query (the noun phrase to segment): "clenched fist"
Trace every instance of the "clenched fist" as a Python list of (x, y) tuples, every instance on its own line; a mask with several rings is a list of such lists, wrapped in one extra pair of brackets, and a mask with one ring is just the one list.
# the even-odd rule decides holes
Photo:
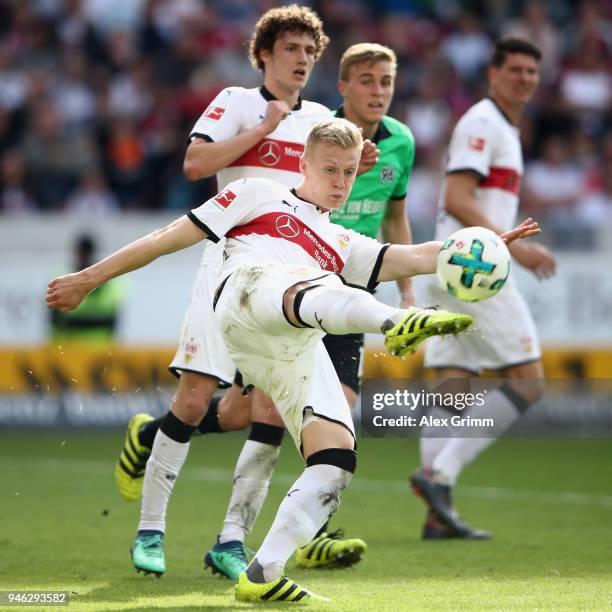
[(82, 271), (61, 276), (49, 282), (46, 297), (47, 307), (64, 312), (78, 307), (87, 295), (93, 288), (87, 280), (86, 276)]
[(285, 101), (277, 100), (272, 100), (267, 103), (265, 115), (262, 124), (265, 125), (269, 133), (274, 131), (282, 120), (286, 118), (290, 113), (290, 109)]

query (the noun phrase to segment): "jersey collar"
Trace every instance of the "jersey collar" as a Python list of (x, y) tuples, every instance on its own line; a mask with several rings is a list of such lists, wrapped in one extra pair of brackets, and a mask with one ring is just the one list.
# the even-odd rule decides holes
[[(278, 100), (263, 84), (259, 90), (263, 98), (267, 101)], [(299, 95), (297, 102), (291, 110), (296, 112), (302, 108), (302, 99)]]
[(302, 197), (298, 195), (296, 188), (291, 188), (290, 191), (294, 197), (314, 208), (321, 214), (325, 215), (329, 215), (331, 211), (324, 211), (318, 206), (312, 202), (303, 198)]
[[(380, 121), (377, 128), (376, 132), (371, 140), (375, 144), (391, 135), (389, 131), (386, 127), (382, 121)], [(340, 106), (335, 113), (337, 117), (342, 118), (346, 118), (343, 106)]]
[(494, 98), (490, 96), (486, 96), (487, 99), (491, 101), (498, 111), (503, 117), (513, 128), (517, 128), (517, 126), (513, 123), (509, 117), (501, 108), (494, 99)]

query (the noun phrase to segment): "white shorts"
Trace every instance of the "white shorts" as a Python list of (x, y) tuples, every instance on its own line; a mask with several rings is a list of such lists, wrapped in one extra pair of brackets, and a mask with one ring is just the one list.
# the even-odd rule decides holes
[(510, 282), (496, 296), (483, 302), (471, 303), (456, 300), (446, 293), (435, 280), (428, 284), (428, 302), (448, 311), (471, 314), (474, 318), (474, 326), (472, 331), (455, 336), (433, 337), (425, 343), (425, 368), (458, 368), (478, 374), (485, 369), (497, 370), (538, 360), (542, 357), (536, 327), (525, 300), (510, 278)]
[(183, 320), (179, 345), (174, 358), (169, 367), (172, 372), (178, 375), (183, 371), (204, 374), (218, 378), (223, 385), (231, 385), (234, 379), (236, 368), (230, 356), (213, 313), (212, 302), (214, 293), (219, 283), (219, 274), (222, 264), (223, 250), (222, 245), (206, 245), (203, 261), (197, 272), (191, 293), (189, 306)]
[(325, 333), (317, 329), (298, 328), (289, 323), (283, 312), (283, 293), (290, 287), (300, 282), (317, 279), (317, 283), (336, 287), (344, 285), (337, 275), (302, 267), (271, 264), (242, 266), (232, 273), (222, 290), (216, 305), (215, 314), (228, 349), (246, 384), (251, 384), (270, 395), (298, 449), (301, 444), (301, 431), (313, 416), (344, 425), (355, 437), (351, 414), (333, 365), (321, 341)]

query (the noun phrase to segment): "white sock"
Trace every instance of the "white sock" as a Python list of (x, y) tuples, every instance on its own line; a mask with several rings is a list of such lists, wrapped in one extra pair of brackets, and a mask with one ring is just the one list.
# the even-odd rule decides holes
[(318, 464), (306, 468), (303, 473), (292, 486), (280, 506), (273, 523), (260, 548), (257, 552), (247, 571), (250, 580), (257, 582), (269, 582), (279, 577), (289, 557), (300, 547), (308, 543), (338, 506), (340, 493), (345, 489), (352, 477), (352, 473), (332, 465)]
[(471, 418), (493, 418), (494, 426), (488, 429), (488, 436), (484, 438), (451, 438), (433, 461), (432, 467), (438, 479), (445, 484), (453, 486), (463, 468), (472, 461), (504, 433), (519, 416), (519, 411), (512, 401), (501, 390), (494, 390), (488, 394), (482, 406), (473, 406), (468, 413)]
[(221, 543), (236, 540), (243, 542), (250, 532), (268, 493), (271, 478), (280, 450), (280, 446), (258, 442), (248, 439), (244, 445), (235, 468), (232, 494), (219, 539)]
[(337, 334), (360, 333), (381, 333), (381, 327), (386, 320), (390, 319), (396, 323), (405, 315), (406, 311), (389, 306), (375, 299), (372, 295), (365, 291), (349, 287), (341, 287), (319, 286), (304, 293), (299, 308), (300, 318), (306, 323), (327, 333)]
[[(443, 433), (439, 428), (426, 426), (421, 429), (420, 436), (420, 449), (421, 467), (426, 468), (431, 468), (434, 460), (450, 439), (439, 434)], [(427, 416), (434, 418), (444, 418), (448, 419), (451, 415), (450, 412), (439, 407), (434, 407), (427, 411)]]
[(159, 429), (156, 434), (153, 444), (151, 455), (147, 462), (144, 479), (140, 520), (138, 530), (155, 530), (165, 532), (165, 518), (168, 501), (181, 468), (187, 456), (190, 442), (180, 443), (170, 438)]

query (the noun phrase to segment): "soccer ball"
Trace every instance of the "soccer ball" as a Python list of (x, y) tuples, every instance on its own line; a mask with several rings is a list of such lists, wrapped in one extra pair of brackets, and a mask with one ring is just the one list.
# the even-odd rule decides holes
[(454, 297), (464, 301), (473, 302), (485, 300), (495, 295), (502, 289), (509, 275), (511, 259), (510, 253), (502, 239), (492, 231), (481, 227), (467, 227), (454, 233), (442, 244), (437, 261), (437, 275), (446, 291)]

